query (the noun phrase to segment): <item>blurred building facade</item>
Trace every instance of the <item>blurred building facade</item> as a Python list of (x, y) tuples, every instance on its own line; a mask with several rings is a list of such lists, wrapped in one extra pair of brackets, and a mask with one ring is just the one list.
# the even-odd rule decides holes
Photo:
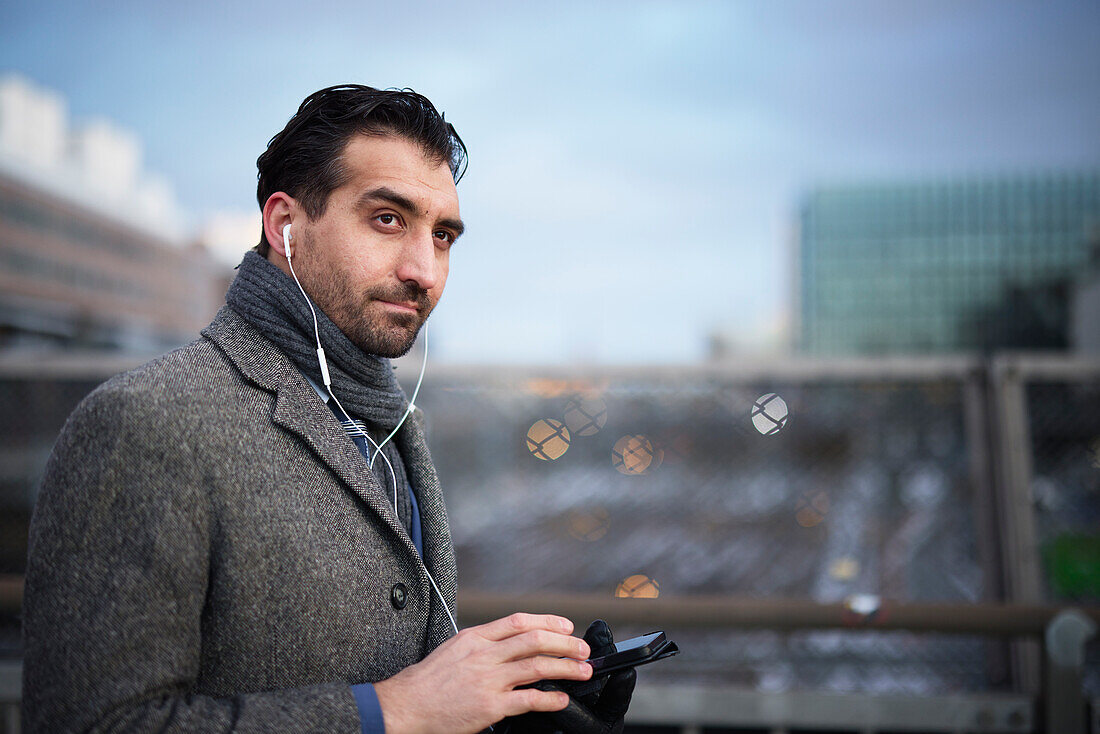
[(229, 277), (228, 269), (214, 261), (203, 247), (183, 241), (174, 199), (166, 183), (141, 172), (141, 147), (131, 134), (101, 120), (70, 131), (63, 101), (17, 76), (0, 80), (0, 348), (49, 347), (155, 352), (192, 340), (221, 303)]
[(1096, 251), (1100, 246), (1100, 171), (1029, 176), (885, 185), (877, 184), (823, 187), (811, 192), (801, 208), (796, 267), (796, 347), (807, 354), (911, 354), (1008, 349), (1072, 349), (1075, 327), (1088, 317), (1074, 311), (1074, 303), (1088, 303), (1075, 295), (1096, 267)]

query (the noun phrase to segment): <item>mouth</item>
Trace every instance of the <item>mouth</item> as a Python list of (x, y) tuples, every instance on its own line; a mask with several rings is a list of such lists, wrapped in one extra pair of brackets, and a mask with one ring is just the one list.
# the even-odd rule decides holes
[(415, 314), (419, 314), (419, 303), (412, 301), (392, 302), (394, 301), (379, 300), (381, 304), (391, 310), (398, 313)]

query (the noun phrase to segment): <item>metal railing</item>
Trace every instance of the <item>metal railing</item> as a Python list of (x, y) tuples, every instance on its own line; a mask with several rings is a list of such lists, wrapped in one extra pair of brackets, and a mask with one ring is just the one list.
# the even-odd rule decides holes
[[(1068, 608), (1038, 604), (905, 604), (863, 597), (829, 605), (802, 600), (707, 598), (608, 599), (605, 595), (559, 594), (522, 595), (464, 592), (459, 597), (460, 619), (466, 626), (496, 619), (518, 610), (547, 610), (578, 620), (604, 618), (614, 627), (676, 630), (697, 629), (749, 629), (790, 630), (813, 629), (883, 630), (1037, 638), (1043, 642), (1045, 670), (1041, 709), (1031, 697), (1019, 694), (958, 694), (946, 696), (848, 695), (799, 691), (769, 693), (716, 685), (640, 685), (628, 719), (632, 726), (675, 725), (684, 734), (703, 731), (704, 727), (742, 728), (764, 727), (773, 732), (821, 729), (841, 730), (859, 722), (858, 732), (917, 730), (929, 732), (1035, 732), (1037, 714), (1042, 714), (1043, 731), (1062, 734), (1087, 733), (1086, 713), (1089, 703), (1081, 695), (1084, 649), (1100, 622), (1100, 607)], [(9, 731), (18, 732), (19, 668), (10, 662), (0, 672), (0, 701)], [(21, 608), (22, 579), (8, 577), (0, 579), (0, 612), (8, 613)], [(691, 650), (684, 650), (684, 661), (690, 660)]]
[[(847, 630), (905, 630), (918, 633), (975, 634), (997, 637), (1030, 638), (1042, 642), (1044, 671), (1040, 711), (1045, 732), (1062, 734), (1087, 733), (1086, 712), (1090, 705), (1081, 692), (1085, 649), (1100, 623), (1100, 606), (1076, 608), (1044, 604), (991, 604), (899, 603), (861, 595), (833, 605), (803, 600), (704, 598), (609, 599), (600, 595), (556, 594), (511, 595), (470, 592), (459, 594), (460, 620), (472, 624), (493, 620), (518, 610), (551, 610), (575, 620), (605, 619), (614, 627), (665, 629), (675, 638), (675, 631), (688, 629)], [(706, 726), (749, 728), (764, 726), (775, 732), (792, 728), (843, 729), (858, 721), (860, 732), (915, 730), (934, 732), (992, 731), (1034, 732), (1035, 705), (1030, 697), (1018, 694), (1004, 695), (978, 694), (943, 696), (849, 696), (808, 692), (761, 693), (728, 687), (659, 685), (642, 688), (629, 720), (636, 724), (677, 724), (685, 734)]]

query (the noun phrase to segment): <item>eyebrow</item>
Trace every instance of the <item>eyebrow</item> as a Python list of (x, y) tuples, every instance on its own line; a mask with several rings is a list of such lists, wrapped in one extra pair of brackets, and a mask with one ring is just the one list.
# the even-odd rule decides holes
[[(383, 186), (366, 191), (357, 200), (355, 206), (358, 210), (366, 207), (372, 202), (379, 200), (386, 201), (409, 212), (417, 213), (418, 207), (410, 198), (390, 188)], [(466, 225), (459, 219), (446, 217), (438, 221), (438, 225), (454, 230), (456, 239), (464, 233)]]

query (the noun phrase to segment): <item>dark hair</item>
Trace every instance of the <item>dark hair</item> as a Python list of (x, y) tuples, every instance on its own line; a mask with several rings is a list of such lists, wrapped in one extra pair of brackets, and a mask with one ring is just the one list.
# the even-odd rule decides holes
[[(346, 144), (354, 134), (401, 136), (418, 144), (429, 159), (447, 164), (457, 185), (465, 172), (468, 151), (453, 127), (427, 98), (409, 89), (378, 90), (367, 86), (350, 84), (328, 87), (309, 95), (283, 129), (268, 142), (267, 148), (257, 159), (258, 174), (257, 197), (261, 211), (270, 195), (282, 190), (299, 201), (310, 220), (324, 215), (330, 193), (345, 182), (347, 173), (342, 157)], [(267, 256), (269, 245), (262, 229), (256, 251)]]

